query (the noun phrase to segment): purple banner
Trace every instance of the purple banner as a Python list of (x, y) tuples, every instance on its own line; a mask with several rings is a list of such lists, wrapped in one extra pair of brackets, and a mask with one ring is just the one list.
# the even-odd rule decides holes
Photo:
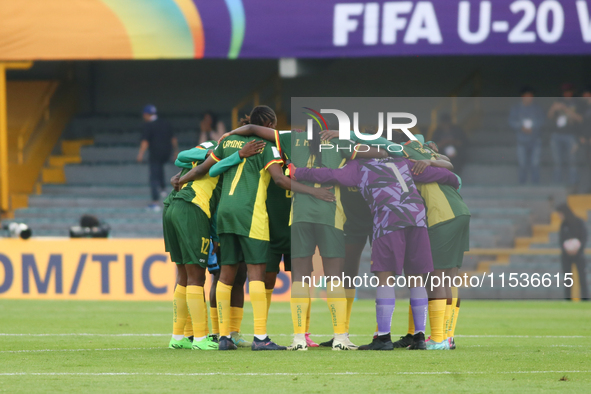
[(418, 1), (276, 0), (217, 0), (194, 0), (203, 21), (205, 40), (205, 57), (273, 58), (286, 57), (311, 58), (363, 57), (370, 56), (557, 54), (591, 54), (591, 3), (585, 0), (523, 0), (467, 1), (445, 0)]

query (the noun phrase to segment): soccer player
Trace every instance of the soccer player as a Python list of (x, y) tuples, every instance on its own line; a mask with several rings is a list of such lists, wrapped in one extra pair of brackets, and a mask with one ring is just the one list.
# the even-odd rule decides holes
[[(210, 249), (213, 255), (217, 249), (217, 237), (214, 224), (209, 218), (216, 208), (220, 190), (217, 184), (217, 178), (208, 178), (186, 184), (180, 192), (178, 182), (180, 176), (185, 174), (192, 167), (205, 160), (211, 149), (216, 146), (216, 142), (204, 142), (196, 148), (180, 153), (175, 164), (182, 168), (181, 172), (173, 177), (171, 181), (175, 187), (165, 201), (163, 219), (165, 249), (171, 254), (171, 260), (177, 264), (177, 282), (173, 304), (173, 336), (168, 346), (177, 349), (188, 348), (207, 350), (218, 348), (213, 337), (207, 337), (207, 309), (204, 305), (203, 288), (205, 277), (205, 268), (208, 264), (211, 239), (215, 245)], [(254, 154), (256, 150), (248, 151), (248, 146), (243, 153), (246, 156)], [(218, 267), (209, 266), (210, 271), (215, 275)], [(198, 337), (195, 341), (189, 340), (193, 333), (197, 333)], [(193, 325), (194, 330), (189, 330), (185, 325)], [(203, 304), (199, 299), (200, 293), (203, 299)], [(191, 310), (195, 320), (191, 318)], [(203, 236), (199, 240), (198, 235)]]
[[(183, 264), (177, 264), (177, 277), (175, 291), (173, 301), (173, 333), (168, 347), (174, 349), (192, 349), (193, 333), (192, 322), (187, 310), (186, 303), (186, 296), (187, 276), (185, 268)], [(163, 229), (165, 245), (165, 251), (170, 254), (170, 248), (167, 233), (167, 223), (165, 220), (167, 210), (178, 190), (173, 189), (163, 202)], [(183, 175), (189, 170), (184, 168), (179, 174)], [(176, 264), (171, 254), (171, 261)]]
[[(327, 188), (317, 188), (304, 185), (291, 181), (292, 192), (278, 188), (274, 182), (269, 184), (266, 204), (268, 209), (271, 242), (269, 259), (266, 266), (265, 286), (267, 295), (267, 312), (270, 308), (272, 293), (275, 285), (280, 263), (283, 258), (285, 271), (291, 271), (291, 235), (289, 225), (292, 193), (295, 192), (308, 194), (318, 199), (330, 202), (335, 201), (334, 194)], [(261, 138), (274, 143), (277, 148), (284, 163), (289, 163), (291, 155), (291, 131), (280, 131), (251, 123), (228, 133), (222, 137), (222, 139), (230, 135), (237, 135), (248, 136), (255, 135)], [(311, 308), (308, 307), (306, 321), (305, 336), (307, 347), (319, 347), (310, 337), (309, 329)], [(210, 170), (210, 175), (217, 175), (222, 172), (217, 167), (222, 165), (226, 161), (230, 164), (231, 158), (226, 158), (221, 162), (214, 165)], [(284, 164), (283, 171), (288, 169)], [(239, 164), (239, 161), (231, 164), (234, 165)]]
[[(307, 346), (312, 347), (317, 346), (309, 337), (310, 311), (310, 299), (307, 288), (299, 290), (296, 286), (297, 296), (292, 296), (292, 317), (294, 321), (294, 330), (296, 338), (289, 350), (306, 350)], [(306, 146), (309, 141), (297, 139), (297, 131), (280, 131), (251, 126), (243, 127), (232, 132), (247, 135), (254, 134), (267, 140), (274, 141), (285, 162), (289, 162), (292, 158), (292, 146)], [(344, 327), (345, 331), (344, 336), (348, 336), (348, 330), (351, 314), (351, 310), (355, 296), (353, 286), (348, 284), (349, 288), (345, 288), (346, 308)], [(345, 150), (340, 155), (335, 153), (337, 149), (333, 149), (332, 158), (337, 161), (332, 165), (341, 165), (344, 161), (341, 155), (350, 156), (356, 153), (352, 149), (351, 141), (347, 141), (345, 146), (340, 147)], [(357, 274), (359, 267), (359, 257), (364, 245), (362, 245), (358, 253), (353, 253), (352, 264), (348, 264), (345, 268), (345, 274), (352, 276)], [(359, 152), (359, 155), (366, 157), (381, 157), (380, 151), (372, 148), (369, 152)], [(296, 182), (292, 182), (292, 190), (297, 193), (305, 193), (314, 196), (314, 193), (297, 189), (305, 187)], [(345, 227), (349, 221), (339, 208), (338, 223), (345, 222)], [(310, 160), (310, 149), (306, 148), (302, 152), (306, 154), (302, 161)], [(306, 272), (308, 265), (311, 273), (311, 260), (301, 267)], [(348, 349), (355, 349), (356, 347), (347, 337)], [(333, 347), (334, 338), (322, 345)], [(329, 188), (320, 188), (316, 187), (312, 190), (321, 191), (331, 190)], [(321, 253), (329, 253), (326, 245), (321, 248)], [(332, 265), (329, 269), (334, 269), (338, 273), (340, 269)], [(306, 316), (302, 318), (302, 310), (306, 310)], [(343, 345), (336, 344), (335, 351)], [(337, 232), (337, 240), (343, 234)], [(327, 201), (327, 199), (315, 196), (317, 198)], [(356, 223), (349, 227), (354, 228)], [(362, 199), (362, 204), (367, 205)], [(292, 274), (292, 280), (296, 276)], [(307, 301), (307, 305), (301, 305)], [(336, 192), (333, 199), (336, 199)], [(371, 230), (371, 220), (369, 226)], [(310, 260), (312, 256), (307, 256)], [(315, 142), (319, 145), (319, 141)]]
[[(345, 252), (344, 273), (345, 277), (353, 277), (358, 275), (362, 252), (368, 240), (371, 242), (373, 224), (371, 211), (367, 203), (361, 194), (358, 187), (341, 187), (341, 200), (346, 218), (346, 221), (343, 228), (345, 237)], [(353, 302), (355, 298), (356, 290), (352, 283), (348, 282), (344, 284), (347, 301), (347, 308), (346, 329), (349, 333), (349, 326), (351, 317)], [(333, 130), (323, 130), (320, 134), (322, 140), (331, 141), (338, 137), (338, 132)], [(332, 347), (334, 337), (327, 341), (319, 344), (323, 347)], [(367, 158), (378, 158), (382, 155), (374, 155), (362, 153)], [(401, 154), (393, 150), (390, 154), (396, 156)], [(375, 130), (368, 130), (366, 127), (366, 132), (375, 133)], [(360, 139), (355, 139), (356, 142), (365, 143)], [(377, 328), (375, 335), (377, 337)]]
[[(417, 182), (417, 188), (425, 202), (427, 209), (427, 222), (434, 268), (433, 276), (440, 277), (444, 274), (453, 278), (461, 267), (465, 250), (469, 250), (469, 233), (470, 211), (455, 187), (431, 182)], [(456, 349), (454, 336), (459, 312), (460, 302), (457, 288), (449, 286), (449, 283), (443, 283), (432, 291), (429, 285), (429, 315), (431, 330), (431, 336), (427, 344), (427, 350), (437, 350)], [(406, 157), (417, 160), (412, 172), (419, 173), (430, 166), (453, 168), (448, 158), (437, 153), (437, 146), (433, 143), (423, 144), (419, 141), (407, 141), (406, 135), (397, 132), (394, 136), (396, 142), (404, 143), (404, 152)], [(413, 310), (409, 308), (409, 332), (394, 344), (398, 347), (412, 346), (412, 332), (416, 330), (412, 323)]]
[[(242, 336), (240, 332), (241, 323), (243, 318), (244, 292), (244, 286), (247, 276), (247, 271), (245, 263), (240, 263), (236, 275), (231, 291), (229, 327), (231, 340), (238, 347), (250, 347), (251, 343), (247, 342)], [(212, 331), (215, 341), (219, 340), (220, 333), (217, 307), (216, 290), (220, 272), (218, 263), (218, 270), (214, 272), (213, 283), (210, 289), (210, 308), (212, 324)], [(232, 159), (237, 161), (237, 164), (246, 158), (260, 152), (263, 146), (262, 141), (252, 141), (249, 143), (245, 144), (243, 148), (234, 154)], [(216, 177), (225, 171), (220, 171), (216, 174), (210, 172), (210, 176)], [(221, 255), (218, 251), (218, 261), (221, 261)], [(226, 165), (230, 167), (232, 163)], [(223, 160), (230, 160), (230, 158)]]
[[(345, 242), (344, 276), (353, 278), (358, 275), (362, 252), (368, 240), (371, 242), (372, 227), (373, 225), (371, 212), (369, 207), (360, 192), (358, 187), (340, 187), (342, 205), (346, 220), (343, 227)], [(347, 303), (347, 307), (345, 329), (348, 334), (351, 317), (352, 308), (356, 293), (355, 287), (350, 281), (344, 284)], [(332, 347), (335, 338), (331, 338), (329, 341), (323, 342), (318, 346), (327, 347)]]
[[(415, 135), (419, 141), (410, 141), (404, 133), (398, 132), (393, 135), (393, 142), (382, 138), (375, 139), (373, 144), (379, 144), (389, 147), (393, 145), (406, 144), (402, 153), (406, 158), (417, 159), (413, 171), (419, 173), (427, 166), (439, 167), (453, 170), (453, 166), (447, 157), (438, 153), (436, 144), (432, 142), (423, 143), (424, 139), (420, 134)], [(427, 190), (427, 198), (422, 194), (425, 189), (421, 183), (417, 183), (417, 187), (425, 202), (428, 217), (437, 217), (439, 212), (449, 212), (450, 205), (461, 219), (456, 222), (460, 237), (468, 237), (468, 224), (465, 216), (470, 214), (457, 190), (445, 185), (440, 185), (444, 193), (440, 194), (433, 188), (438, 187), (436, 183), (429, 186), (431, 193)], [(446, 297), (443, 331), (448, 339), (449, 348), (455, 349), (455, 342), (453, 338), (460, 306), (457, 289), (453, 287), (449, 289), (445, 288), (445, 296), (442, 289), (437, 289), (430, 296), (428, 303), (430, 309), (429, 318), (434, 320), (431, 324), (437, 334), (442, 311), (441, 297)], [(409, 311), (409, 329), (407, 335), (394, 342), (394, 348), (403, 348), (416, 349), (417, 345), (413, 340), (413, 336), (418, 334), (420, 330), (413, 324), (417, 319), (413, 315), (413, 310), (422, 311), (423, 305), (426, 301), (426, 288), (413, 288), (411, 292)], [(431, 242), (432, 252), (435, 269), (447, 263), (441, 261), (450, 255), (445, 246), (455, 245), (468, 250), (469, 243), (467, 239), (448, 241), (457, 235), (448, 227), (444, 230), (435, 230), (435, 237), (442, 238), (435, 244)], [(458, 252), (454, 258), (456, 267), (446, 272), (456, 275), (463, 258), (463, 252)], [(338, 132), (328, 131), (323, 131), (323, 137), (334, 138), (338, 136)], [(428, 348), (447, 347), (446, 343), (436, 347), (430, 339), (427, 344)], [(434, 197), (444, 195), (450, 200), (449, 204), (443, 199)], [(388, 149), (389, 154), (393, 156), (394, 149)], [(433, 224), (432, 220), (427, 220), (429, 228)], [(434, 232), (430, 228), (429, 235)], [(439, 224), (435, 223), (434, 230)], [(462, 220), (462, 226), (458, 225)]]
[[(275, 286), (277, 275), (280, 270), (280, 262), (284, 261), (284, 271), (291, 271), (291, 237), (289, 227), (289, 220), (291, 205), (291, 192), (278, 187), (274, 182), (270, 182), (268, 187), (266, 205), (269, 217), (270, 247), (270, 251), (266, 265), (265, 285), (267, 308), (267, 316), (270, 308), (273, 290)], [(219, 175), (234, 165), (239, 165), (242, 160), (238, 161), (233, 157), (227, 157), (213, 166), (209, 172), (210, 176)], [(258, 143), (264, 144), (261, 140)]]
[[(317, 246), (322, 259), (325, 275), (340, 277), (343, 272), (345, 253), (345, 241), (343, 227), (346, 220), (340, 198), (341, 188), (337, 185), (333, 188), (336, 204), (314, 199), (307, 195), (296, 193), (293, 198), (292, 221), (292, 294), (291, 301), (294, 330), (294, 340), (289, 350), (306, 350), (305, 330), (310, 302), (309, 289), (310, 283), (305, 281), (305, 277), (309, 278), (313, 270), (312, 259)], [(337, 168), (343, 165), (347, 159), (354, 159), (357, 154), (357, 146), (350, 141), (338, 141), (331, 145), (332, 149), (320, 149), (322, 144), (327, 148), (329, 144), (321, 139), (315, 126), (312, 140), (308, 141), (304, 132), (291, 133), (292, 163), (299, 167), (320, 168)], [(332, 345), (332, 350), (356, 350), (357, 346), (350, 341), (347, 331), (347, 298), (343, 286), (330, 286), (331, 290), (327, 290), (327, 302), (333, 323), (334, 339)], [(289, 144), (281, 143), (283, 150)]]
[[(178, 269), (180, 277), (183, 270), (186, 274), (186, 287), (180, 284), (175, 288), (174, 305), (176, 324), (180, 325), (183, 319), (186, 321), (187, 315), (191, 316), (194, 337), (191, 348), (202, 350), (212, 350), (217, 349), (217, 343), (208, 335), (207, 318), (207, 309), (203, 292), (203, 288), (205, 280), (205, 272), (209, 258), (210, 242), (214, 243), (214, 254), (217, 250), (217, 236), (210, 220), (217, 206), (220, 192), (217, 179), (209, 177), (187, 185), (181, 190), (176, 186), (177, 192), (168, 205), (163, 220), (163, 224), (165, 232), (165, 241), (173, 262), (182, 267)], [(182, 339), (180, 343), (174, 343), (177, 327), (173, 326), (173, 337), (168, 347), (184, 348), (188, 346), (188, 340)], [(203, 147), (204, 151), (209, 147)]]
[[(371, 344), (362, 346), (359, 350), (393, 350), (390, 332), (392, 315), (395, 304), (395, 289), (387, 280), (395, 275), (401, 275), (403, 267), (407, 276), (427, 274), (433, 270), (425, 218), (425, 208), (413, 182), (413, 177), (418, 181), (428, 182), (437, 181), (459, 187), (458, 178), (452, 173), (444, 169), (429, 168), (421, 174), (412, 175), (410, 169), (414, 164), (408, 160), (400, 158), (386, 158), (388, 159), (352, 160), (344, 167), (337, 169), (290, 168), (290, 174), (297, 179), (322, 183), (335, 182), (348, 187), (357, 186), (370, 207), (374, 217), (372, 253), (372, 270), (379, 280), (376, 299), (376, 318), (378, 326), (378, 335)], [(411, 288), (422, 282), (421, 278), (408, 282)], [(417, 343), (422, 340), (424, 349), (424, 333), (417, 336)], [(423, 326), (426, 316), (426, 308), (423, 308)]]
[[(230, 339), (228, 322), (230, 298), (230, 293), (239, 262), (246, 262), (249, 280), (249, 292), (253, 308), (255, 335), (251, 346), (251, 350), (286, 350), (271, 341), (267, 334), (267, 303), (264, 283), (266, 266), (269, 250), (269, 227), (266, 206), (267, 189), (272, 176), (274, 182), (286, 190), (290, 190), (290, 179), (283, 175), (281, 168), (283, 162), (276, 148), (267, 142), (260, 153), (249, 158), (239, 165), (231, 168), (225, 173), (220, 204), (218, 211), (218, 230), (222, 247), (222, 268), (216, 293), (221, 337), (219, 346), (219, 350), (233, 350), (237, 348)], [(181, 183), (207, 176), (209, 169), (217, 162), (241, 149), (245, 144), (254, 139), (235, 135), (225, 138), (203, 164), (193, 169), (180, 179)], [(246, 121), (274, 127), (276, 123), (275, 113), (268, 106), (259, 106), (254, 108)]]

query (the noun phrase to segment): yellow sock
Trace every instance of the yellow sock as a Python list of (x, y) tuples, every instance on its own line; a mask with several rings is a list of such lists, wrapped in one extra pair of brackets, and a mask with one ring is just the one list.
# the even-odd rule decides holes
[(185, 326), (188, 313), (186, 297), (186, 287), (184, 286), (177, 285), (175, 289), (173, 301), (173, 335), (184, 335)]
[(308, 297), (308, 303), (306, 315), (306, 322), (305, 333), (309, 333), (310, 331), (310, 324), (311, 306), (311, 298)]
[(210, 307), (211, 322), (212, 330), (212, 334), (214, 334), (219, 335), (220, 331), (219, 326), (217, 307)]
[(254, 324), (254, 335), (266, 335), (267, 331), (266, 327), (267, 321), (267, 305), (265, 288), (263, 281), (249, 281), (249, 294), (253, 310)]
[(300, 282), (293, 282), (292, 285), (290, 302), (292, 319), (294, 330), (294, 334), (306, 334), (308, 327), (308, 316), (310, 308), (309, 288), (309, 284)]
[(240, 332), (241, 324), (241, 323), (243, 319), (243, 315), (244, 311), (243, 308), (237, 307), (230, 307), (230, 332)]
[(206, 318), (207, 312), (206, 305), (204, 301), (204, 290), (202, 286), (187, 286), (186, 294), (189, 313), (191, 314), (193, 325), (193, 330), (194, 336), (198, 338), (200, 337), (207, 336), (208, 332), (207, 320)]
[(355, 296), (356, 290), (354, 289), (345, 289), (345, 292), (347, 304), (346, 315), (345, 327), (347, 334), (349, 331), (350, 322), (351, 316), (352, 308)]
[(219, 328), (221, 336), (230, 336), (230, 322), (231, 317), (230, 312), (231, 312), (230, 305), (231, 294), (232, 286), (224, 284), (218, 280), (216, 291), (216, 298), (218, 317)]
[(202, 308), (203, 315), (203, 319), (205, 323), (206, 336), (210, 334), (208, 316), (208, 310), (207, 303), (205, 300), (205, 298), (204, 297), (202, 301), (203, 305)]
[(456, 305), (454, 309), (454, 316), (451, 327), (450, 337), (454, 337), (455, 333), (456, 326), (458, 319), (459, 312), (460, 310), (460, 306), (457, 306), (457, 302)]
[(447, 334), (448, 338), (453, 336), (454, 328), (456, 323), (457, 317), (457, 315), (459, 311), (459, 307), (457, 306), (458, 296), (458, 291), (457, 287), (453, 287), (451, 288), (452, 294), (452, 314)]
[(347, 300), (345, 296), (345, 290), (341, 287), (335, 287), (330, 289), (331, 284), (327, 284), (328, 287), (327, 292), (327, 303), (331, 317), (333, 329), (335, 335), (346, 333), (346, 326), (345, 328), (347, 309)]
[(187, 337), (193, 336), (193, 332), (192, 321), (190, 314), (188, 314), (187, 317), (184, 329), (184, 336)]
[(428, 303), (429, 318), (431, 330), (431, 339), (435, 342), (442, 342), (444, 339), (443, 326), (445, 314), (446, 304), (446, 299), (436, 299), (434, 300), (430, 300)]
[(409, 313), (408, 330), (407, 334), (414, 335), (415, 332), (414, 319), (412, 311), (412, 308), (409, 304)]
[(444, 330), (443, 335), (444, 339), (448, 339), (448, 332), (451, 328), (451, 319), (452, 311), (453, 307), (451, 303), (447, 305), (447, 299), (446, 302), (446, 306), (444, 314), (444, 319), (443, 328)]
[(266, 294), (267, 310), (267, 315), (268, 317), (270, 306), (271, 306), (273, 289), (265, 289)]

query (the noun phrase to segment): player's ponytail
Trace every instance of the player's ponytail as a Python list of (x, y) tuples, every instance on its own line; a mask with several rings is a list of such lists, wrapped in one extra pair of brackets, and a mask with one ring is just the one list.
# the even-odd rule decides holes
[(250, 116), (246, 115), (245, 116), (245, 117), (240, 119), (240, 122), (242, 126), (246, 125), (251, 124), (250, 120)]
[(261, 126), (269, 126), (269, 124), (273, 124), (273, 125), (277, 123), (277, 118), (275, 112), (269, 107), (265, 105), (260, 105), (252, 109), (251, 113), (240, 120), (243, 125), (251, 124)]

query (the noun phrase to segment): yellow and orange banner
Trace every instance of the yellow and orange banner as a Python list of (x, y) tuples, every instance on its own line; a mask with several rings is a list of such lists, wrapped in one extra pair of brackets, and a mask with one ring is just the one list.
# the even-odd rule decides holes
[(104, 59), (202, 58), (204, 54), (204, 37), (201, 17), (194, 2), (190, 0), (32, 0), (7, 1), (2, 0), (0, 4), (0, 14), (2, 18), (0, 25), (0, 60)]

